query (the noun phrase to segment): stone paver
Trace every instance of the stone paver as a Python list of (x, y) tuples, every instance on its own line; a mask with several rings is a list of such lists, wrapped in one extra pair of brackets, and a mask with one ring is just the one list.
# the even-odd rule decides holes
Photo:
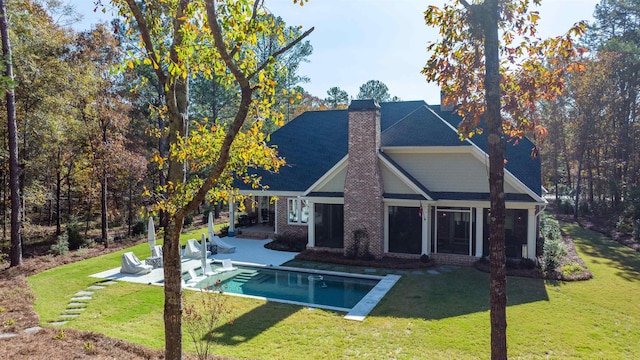
[(89, 291), (83, 290), (76, 293), (75, 296), (80, 296), (78, 297), (85, 296), (90, 296), (94, 294), (94, 292), (93, 291)]
[(98, 290), (106, 288), (106, 286), (94, 285), (90, 286), (86, 289), (94, 290)]
[(85, 301), (85, 302), (90, 300), (93, 298), (90, 296), (76, 296), (69, 299), (73, 302), (80, 302)]
[(436, 270), (428, 270), (427, 273), (433, 275), (438, 275), (441, 273)]
[(400, 275), (405, 275), (409, 273), (407, 270), (395, 270), (395, 274)]
[(67, 305), (67, 308), (82, 308), (86, 307), (87, 303), (85, 302), (72, 302)]
[(411, 274), (416, 275), (424, 275), (424, 272), (423, 271), (415, 270), (417, 271), (412, 271)]
[(85, 308), (67, 308), (66, 310), (65, 308), (65, 313), (69, 314), (80, 313), (86, 310)]
[(366, 273), (376, 273), (377, 271), (377, 269), (373, 268), (365, 268), (364, 271)]
[(18, 334), (12, 333), (0, 333), (0, 339), (7, 339), (18, 336)]
[(105, 281), (98, 283), (101, 285), (112, 285), (117, 283), (117, 282), (110, 280), (106, 281)]
[(57, 321), (53, 322), (50, 322), (49, 325), (54, 326), (60, 326), (64, 325), (68, 323), (68, 321)]
[(58, 317), (61, 319), (71, 319), (75, 318), (79, 316), (79, 314), (63, 314)]
[(34, 327), (28, 328), (24, 330), (24, 333), (29, 334), (31, 334), (39, 332), (42, 328), (38, 326)]

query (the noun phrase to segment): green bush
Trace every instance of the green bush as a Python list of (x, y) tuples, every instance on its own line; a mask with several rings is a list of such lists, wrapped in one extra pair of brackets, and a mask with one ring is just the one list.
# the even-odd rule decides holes
[(568, 277), (582, 273), (585, 269), (584, 267), (577, 263), (573, 262), (562, 266), (560, 271), (564, 277)]
[(561, 264), (562, 259), (567, 253), (566, 247), (562, 241), (559, 223), (552, 217), (547, 215), (543, 215), (540, 226), (541, 235), (543, 239), (543, 252), (541, 262), (542, 270), (547, 272), (556, 270)]
[(193, 214), (189, 214), (184, 218), (183, 225), (185, 227), (191, 226), (193, 223)]
[(633, 232), (633, 226), (631, 222), (623, 216), (620, 216), (616, 224), (616, 230), (621, 233), (625, 234), (629, 234)]
[(142, 219), (140, 217), (132, 227), (132, 235), (135, 236), (144, 234), (146, 231), (146, 222)]
[(275, 235), (273, 241), (265, 245), (265, 247), (273, 250), (286, 251), (296, 252), (300, 252), (305, 250), (308, 242), (307, 236), (303, 234), (299, 234), (292, 232), (286, 232), (284, 233)]
[(574, 212), (574, 202), (571, 198), (565, 197), (558, 199), (558, 202), (559, 200), (558, 207), (559, 211), (563, 214), (573, 214)]
[(76, 219), (72, 219), (67, 226), (67, 230), (66, 232), (68, 239), (69, 250), (76, 250), (85, 245), (84, 239), (79, 230), (79, 225)]
[(66, 254), (69, 250), (69, 244), (67, 232), (62, 234), (57, 237), (57, 239), (56, 244), (52, 245), (51, 248), (51, 252), (55, 255), (61, 255)]

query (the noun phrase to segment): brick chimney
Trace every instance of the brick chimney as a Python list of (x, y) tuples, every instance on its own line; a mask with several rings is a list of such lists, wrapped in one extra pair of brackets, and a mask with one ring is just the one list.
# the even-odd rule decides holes
[(384, 233), (383, 218), (384, 214), (382, 197), (383, 193), (383, 183), (378, 161), (378, 155), (380, 147), (380, 107), (375, 100), (353, 100), (348, 109), (348, 147), (348, 163), (344, 194), (344, 252), (346, 256), (353, 255), (360, 257), (372, 255), (378, 258), (383, 256), (384, 249), (383, 245)]

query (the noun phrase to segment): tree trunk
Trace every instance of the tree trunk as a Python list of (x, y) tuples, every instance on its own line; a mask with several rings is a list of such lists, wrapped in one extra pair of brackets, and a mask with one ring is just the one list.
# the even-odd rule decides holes
[(128, 220), (127, 219), (128, 226), (127, 235), (130, 236), (132, 235), (133, 209), (133, 199), (132, 201), (133, 195), (133, 178), (131, 175), (129, 178), (129, 192), (127, 208)]
[[(10, 266), (19, 266), (22, 262), (21, 220), (20, 222), (21, 209), (20, 188), (20, 172), (18, 160), (18, 144), (17, 127), (15, 103), (15, 93), (11, 84), (6, 91), (7, 120), (8, 124), (9, 150), (9, 162), (10, 178), (9, 185), (11, 193), (11, 222), (10, 259)], [(2, 43), (2, 50), (5, 61), (5, 69), (4, 76), (12, 82), (14, 78), (13, 74), (12, 57), (8, 29), (8, 23), (5, 4), (4, 0), (0, 0), (0, 35)]]
[(483, 5), (483, 21), (485, 56), (485, 85), (487, 109), (485, 114), (488, 136), (490, 203), (490, 311), (491, 333), (491, 359), (507, 359), (506, 318), (506, 300), (505, 231), (504, 166), (504, 136), (502, 128), (500, 95), (500, 84), (498, 40), (498, 27), (499, 15), (498, 0), (486, 0)]
[(101, 188), (101, 238), (105, 245), (105, 247), (109, 247), (108, 234), (108, 217), (107, 210), (108, 212), (107, 205), (107, 173), (105, 168), (103, 167), (102, 171)]
[[(182, 211), (178, 211), (172, 214), (166, 213), (165, 238), (163, 248), (164, 259), (169, 261), (164, 263), (165, 295), (164, 317), (165, 331), (165, 359), (170, 360), (180, 360), (182, 356), (182, 313), (183, 309), (182, 302), (182, 284), (180, 254), (180, 241), (179, 237), (186, 214)], [(166, 94), (166, 100), (169, 116), (169, 125), (168, 144), (178, 144), (180, 136), (185, 137), (187, 132), (188, 112), (188, 83), (179, 78), (170, 86)], [(186, 179), (186, 164), (169, 158), (167, 181), (176, 184), (184, 183)], [(167, 195), (170, 199), (173, 195), (171, 189)]]
[(581, 180), (582, 176), (581, 175), (583, 163), (583, 154), (581, 154), (578, 160), (578, 166), (576, 178), (576, 186), (574, 206), (574, 212), (573, 217), (577, 222), (579, 215), (579, 204), (581, 192)]
[(56, 169), (56, 212), (55, 210), (56, 216), (56, 234), (58, 237), (61, 233), (61, 205), (60, 207), (61, 199), (61, 189), (62, 183), (61, 170), (60, 149), (58, 149)]
[(165, 341), (165, 358), (174, 360), (182, 358), (182, 313), (183, 309), (182, 298), (182, 280), (180, 254), (181, 249), (179, 238), (182, 226), (182, 220), (175, 217), (169, 217), (165, 229), (165, 235), (163, 244), (164, 286), (164, 294), (165, 298), (164, 309)]

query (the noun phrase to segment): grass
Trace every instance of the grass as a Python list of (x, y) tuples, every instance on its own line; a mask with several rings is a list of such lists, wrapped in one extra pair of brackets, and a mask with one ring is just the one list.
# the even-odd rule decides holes
[[(490, 335), (488, 303), (488, 275), (471, 268), (459, 268), (437, 275), (405, 275), (363, 323), (344, 320), (342, 313), (234, 297), (230, 302), (233, 307), (235, 322), (218, 327), (214, 333), (218, 343), (213, 349), (216, 354), (241, 358), (297, 359), (352, 358), (386, 359), (391, 358), (466, 359), (488, 358)], [(558, 358), (640, 358), (640, 266), (640, 254), (592, 232), (571, 224), (562, 224), (563, 230), (574, 238), (578, 251), (594, 275), (594, 279), (583, 282), (562, 283), (511, 277), (508, 281), (508, 341), (510, 357), (515, 359)], [(162, 287), (119, 283), (104, 291), (96, 292), (86, 311), (68, 324), (76, 329), (91, 330), (156, 348), (163, 347), (162, 302)], [(35, 307), (44, 322), (51, 320), (64, 309), (71, 295), (95, 281), (88, 274), (119, 266), (119, 253), (62, 266), (29, 278), (29, 282), (39, 297)], [(143, 258), (149, 250), (145, 243), (131, 249)], [(193, 351), (193, 346), (184, 336), (184, 350)], [(186, 292), (189, 297), (200, 296), (195, 292)], [(195, 233), (185, 235), (184, 239), (194, 237)]]

